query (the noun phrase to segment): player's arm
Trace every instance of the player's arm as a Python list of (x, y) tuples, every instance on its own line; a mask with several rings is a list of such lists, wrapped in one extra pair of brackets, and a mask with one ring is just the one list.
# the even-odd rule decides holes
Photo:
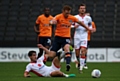
[(30, 77), (31, 76), (30, 73), (31, 69), (31, 65), (28, 64), (26, 67), (26, 69), (24, 73), (24, 77)]
[(92, 32), (96, 32), (96, 26), (94, 22), (92, 20), (92, 27), (94, 31)]
[(86, 26), (83, 22), (80, 21), (76, 22), (87, 30), (91, 30), (92, 29), (88, 29), (90, 28)]
[[(52, 37), (54, 37), (55, 33), (55, 29), (56, 25), (54, 24), (52, 24)], [(52, 39), (51, 38), (51, 40), (52, 40)]]
[(48, 54), (51, 52), (41, 44), (37, 44), (38, 48), (41, 48), (42, 49)]
[(59, 20), (59, 17), (61, 16), (58, 15), (54, 17), (50, 22), (50, 24), (52, 24), (56, 25), (58, 20)]
[[(75, 17), (72, 18), (74, 18), (74, 22), (78, 23), (80, 25), (85, 28), (85, 29), (89, 31), (94, 31), (91, 29), (82, 22), (80, 21)], [(78, 27), (77, 25), (76, 28)]]
[(90, 29), (91, 29), (93, 30), (89, 32), (94, 33), (95, 31), (94, 27), (93, 26), (94, 23), (92, 23), (92, 19), (93, 18), (89, 17), (89, 21), (88, 25)]
[(32, 76), (28, 73), (30, 72), (25, 71), (24, 73), (24, 77), (30, 77)]
[(76, 28), (80, 26), (75, 24), (70, 26), (72, 27), (70, 28)]
[(38, 34), (40, 33), (39, 29), (40, 30), (39, 28), (40, 22), (41, 17), (39, 15), (38, 18), (36, 20), (34, 27), (35, 32)]
[(35, 32), (38, 34), (40, 33), (39, 30), (39, 24), (35, 24), (34, 27)]

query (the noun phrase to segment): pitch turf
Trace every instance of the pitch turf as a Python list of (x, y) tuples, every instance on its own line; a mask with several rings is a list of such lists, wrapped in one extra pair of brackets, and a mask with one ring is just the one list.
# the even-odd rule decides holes
[[(84, 73), (83, 74), (79, 74), (78, 70), (75, 68), (75, 64), (73, 63), (71, 63), (71, 67), (72, 66), (70, 71), (68, 72), (65, 71), (65, 63), (62, 63), (62, 68), (61, 70), (66, 73), (68, 73), (66, 74), (72, 73), (76, 74), (76, 77), (72, 78), (74, 77), (70, 78), (62, 78), (58, 77), (54, 78), (47, 78), (39, 77), (31, 73), (32, 77), (28, 78), (24, 78), (23, 75), (25, 67), (27, 63), (25, 62), (22, 63), (18, 62), (13, 62), (7, 63), (9, 62), (5, 63), (7, 62), (1, 62), (0, 65), (0, 81), (120, 81), (120, 63), (88, 63), (89, 68), (88, 70), (84, 70)], [(95, 70), (95, 68), (100, 69), (102, 73), (101, 77), (99, 78), (92, 78), (91, 76), (91, 72), (94, 68)], [(47, 64), (50, 65), (50, 63)]]

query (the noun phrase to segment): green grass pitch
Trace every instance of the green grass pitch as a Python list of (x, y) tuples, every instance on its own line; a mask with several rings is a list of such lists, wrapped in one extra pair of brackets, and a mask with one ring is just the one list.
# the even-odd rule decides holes
[[(25, 62), (0, 62), (0, 81), (120, 81), (120, 63), (88, 63), (89, 69), (83, 71), (85, 72), (83, 74), (79, 74), (78, 69), (75, 68), (75, 64), (73, 63), (71, 63), (71, 67), (72, 66), (70, 71), (68, 72), (65, 71), (65, 63), (60, 64), (62, 65), (61, 70), (66, 73), (68, 74), (72, 73), (76, 74), (76, 77), (69, 78), (57, 77), (53, 78), (53, 77), (51, 78), (39, 77), (31, 73), (32, 76), (28, 78), (24, 78), (23, 75), (25, 68), (25, 66), (28, 64)], [(91, 72), (93, 69), (97, 69), (96, 68), (101, 70), (102, 75), (101, 76), (100, 78), (92, 78), (91, 76)], [(50, 65), (50, 63), (47, 63), (47, 65)]]

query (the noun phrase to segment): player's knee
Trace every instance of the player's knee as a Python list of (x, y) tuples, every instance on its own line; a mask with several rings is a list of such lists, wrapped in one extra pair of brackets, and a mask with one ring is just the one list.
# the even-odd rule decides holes
[(56, 75), (59, 76), (63, 75), (62, 74), (60, 71), (56, 71)]
[(55, 57), (56, 53), (54, 51), (50, 51), (50, 54), (49, 52), (48, 57), (53, 58)]
[(86, 48), (81, 48), (81, 55), (84, 56), (85, 56), (87, 52)]
[(71, 45), (67, 44), (64, 46), (64, 51), (66, 52), (70, 52), (70, 48), (69, 50), (70, 46)]

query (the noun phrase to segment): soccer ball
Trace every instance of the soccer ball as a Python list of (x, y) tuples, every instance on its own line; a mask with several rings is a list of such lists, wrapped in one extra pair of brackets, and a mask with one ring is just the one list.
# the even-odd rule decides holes
[(95, 78), (99, 78), (101, 75), (101, 71), (97, 69), (94, 69), (91, 74), (92, 77)]

